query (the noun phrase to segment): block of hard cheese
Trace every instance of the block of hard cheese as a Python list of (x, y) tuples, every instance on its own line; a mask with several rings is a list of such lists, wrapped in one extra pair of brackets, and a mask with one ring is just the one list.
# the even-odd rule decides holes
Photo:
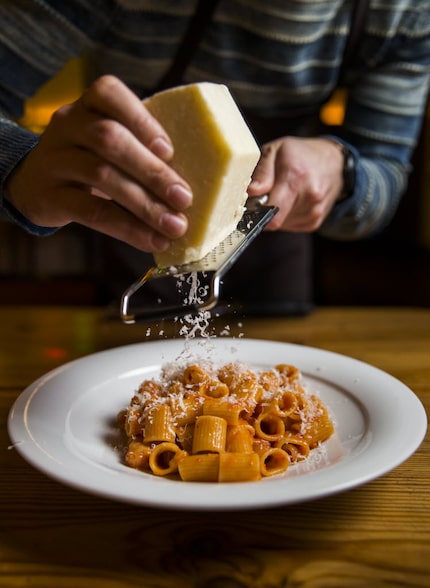
[(203, 82), (178, 87), (157, 93), (144, 101), (145, 106), (163, 126), (171, 138), (174, 148), (174, 156), (170, 164), (189, 184), (193, 193), (193, 205), (186, 211), (189, 221), (187, 234), (173, 242), (168, 250), (154, 255), (157, 266), (166, 267), (200, 260), (233, 231), (242, 217), (247, 196), (246, 191), (260, 155), (259, 148), (227, 87), (221, 84)]

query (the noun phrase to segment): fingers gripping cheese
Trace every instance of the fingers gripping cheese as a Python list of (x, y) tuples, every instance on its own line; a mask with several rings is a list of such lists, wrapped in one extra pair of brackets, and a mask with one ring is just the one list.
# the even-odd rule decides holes
[(187, 233), (173, 242), (168, 250), (153, 255), (159, 268), (200, 260), (234, 230), (242, 216), (247, 196), (246, 191), (260, 155), (260, 150), (227, 87), (221, 84), (204, 82), (182, 86), (157, 93), (144, 101), (145, 106), (162, 125), (170, 136), (175, 150), (171, 165), (189, 184), (193, 193), (193, 204), (186, 212), (189, 222)]

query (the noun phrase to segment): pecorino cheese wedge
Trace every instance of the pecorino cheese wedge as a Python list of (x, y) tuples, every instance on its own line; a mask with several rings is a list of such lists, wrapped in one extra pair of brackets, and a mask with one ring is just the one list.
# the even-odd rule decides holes
[(162, 125), (170, 136), (175, 153), (170, 165), (189, 183), (193, 192), (193, 205), (186, 211), (189, 221), (188, 231), (182, 238), (175, 240), (167, 251), (153, 255), (158, 267), (166, 267), (200, 260), (232, 232), (236, 227), (243, 214), (247, 197), (246, 190), (260, 155), (260, 150), (227, 87), (221, 84), (204, 82), (182, 86), (157, 93), (144, 101), (145, 106)]

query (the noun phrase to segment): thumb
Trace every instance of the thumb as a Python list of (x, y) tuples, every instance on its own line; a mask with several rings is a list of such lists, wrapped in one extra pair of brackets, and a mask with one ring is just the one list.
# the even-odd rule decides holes
[(275, 171), (276, 145), (273, 143), (263, 146), (260, 159), (254, 171), (251, 182), (248, 188), (248, 194), (251, 196), (255, 196), (270, 192), (274, 186), (275, 180)]

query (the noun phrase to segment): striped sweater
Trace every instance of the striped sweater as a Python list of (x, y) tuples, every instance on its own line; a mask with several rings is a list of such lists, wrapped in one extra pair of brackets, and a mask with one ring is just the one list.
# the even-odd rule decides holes
[[(2, 187), (7, 176), (37, 141), (38, 137), (14, 123), (22, 115), (25, 102), (71, 58), (86, 53), (89, 79), (105, 73), (117, 75), (141, 97), (150, 93), (170, 66), (196, 6), (195, 0), (3, 0), (0, 4), (0, 205), (2, 201)], [(345, 120), (336, 133), (354, 151), (357, 166), (356, 185), (353, 195), (335, 205), (321, 229), (322, 234), (339, 239), (355, 239), (374, 234), (389, 223), (406, 188), (412, 154), (420, 130), (428, 92), (430, 68), (430, 0), (371, 0), (365, 31), (344, 79), (348, 92)], [(219, 0), (213, 17), (184, 75), (183, 82), (208, 80), (227, 84), (243, 110), (264, 118), (283, 117), (290, 122), (298, 108), (316, 112), (336, 88), (354, 0)], [(44, 234), (50, 231), (33, 225), (9, 210), (16, 221), (35, 234)], [(295, 133), (290, 123), (284, 131)]]

